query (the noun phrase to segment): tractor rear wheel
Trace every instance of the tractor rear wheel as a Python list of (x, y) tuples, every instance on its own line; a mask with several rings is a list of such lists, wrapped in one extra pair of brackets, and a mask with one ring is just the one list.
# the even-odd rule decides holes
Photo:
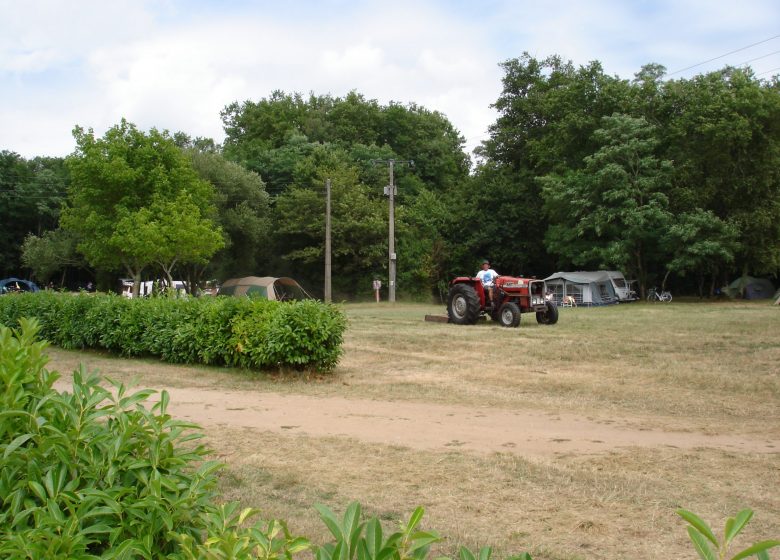
[(537, 322), (541, 324), (554, 325), (558, 320), (558, 310), (556, 306), (553, 302), (549, 301), (546, 304), (546, 310), (542, 312), (537, 312), (536, 314)]
[(514, 328), (519, 326), (521, 318), (521, 312), (519, 307), (514, 302), (506, 302), (499, 308), (498, 319), (502, 326)]
[(452, 286), (449, 291), (447, 311), (450, 322), (462, 325), (470, 325), (476, 323), (480, 313), (480, 304), (478, 295), (471, 285), (460, 283)]

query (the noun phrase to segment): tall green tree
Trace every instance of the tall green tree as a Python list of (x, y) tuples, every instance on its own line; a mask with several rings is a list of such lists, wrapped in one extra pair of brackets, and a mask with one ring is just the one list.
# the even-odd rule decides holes
[[(396, 224), (399, 259), (398, 281), (400, 292), (430, 294), (440, 272), (443, 249), (441, 234), (421, 212), (424, 207), (435, 212), (448, 191), (457, 188), (468, 179), (469, 159), (463, 151), (463, 139), (444, 115), (413, 104), (393, 103), (382, 105), (355, 92), (342, 97), (290, 95), (275, 91), (269, 98), (228, 105), (222, 114), (226, 132), (224, 155), (262, 176), (272, 200), (274, 219), (272, 230), (273, 245), (282, 261), (268, 260), (274, 264), (274, 275), (285, 269), (312, 285), (320, 286), (322, 281), (324, 225), (319, 219), (324, 213), (323, 183), (328, 177), (333, 181), (334, 211), (334, 249), (347, 252), (334, 255), (334, 289), (347, 296), (369, 291), (373, 277), (386, 275), (387, 270), (387, 202), (382, 198), (383, 188), (388, 182), (386, 159), (414, 161), (414, 166), (399, 168), (394, 180), (398, 190)], [(340, 197), (357, 205), (353, 210), (339, 209)], [(350, 247), (337, 249), (336, 244), (340, 235)]]
[(662, 254), (664, 234), (672, 223), (667, 193), (671, 180), (672, 162), (659, 159), (655, 153), (657, 145), (653, 127), (644, 119), (617, 114), (602, 119), (602, 127), (595, 131), (593, 140), (601, 147), (592, 155), (584, 158), (585, 167), (565, 174), (550, 174), (541, 179), (548, 211), (554, 223), (549, 229), (546, 239), (550, 251), (564, 256), (576, 265), (596, 267), (621, 268), (638, 278), (643, 295), (657, 257)]
[(722, 280), (722, 275), (734, 262), (739, 245), (737, 241), (739, 232), (734, 225), (722, 220), (709, 211), (698, 208), (693, 211), (680, 214), (676, 216), (666, 235), (666, 239), (671, 257), (666, 266), (669, 273), (673, 272), (681, 276), (692, 275), (697, 279), (697, 287), (700, 298), (704, 295), (704, 281), (710, 277), (709, 295), (713, 295), (718, 281)]
[[(212, 186), (198, 177), (188, 160), (167, 132), (152, 130), (146, 134), (124, 119), (121, 123), (109, 129), (102, 138), (96, 138), (93, 131), (77, 127), (74, 131), (77, 149), (67, 160), (71, 175), (69, 198), (70, 206), (63, 211), (60, 224), (80, 237), (78, 248), (94, 268), (106, 270), (124, 270), (134, 281), (134, 292), (137, 296), (143, 270), (160, 260), (159, 252), (169, 248), (157, 244), (176, 244), (174, 239), (161, 240), (158, 230), (164, 226), (146, 218), (150, 213), (160, 220), (179, 218), (174, 213), (187, 213), (196, 207), (200, 215), (187, 223), (215, 229), (210, 217), (214, 214)], [(164, 205), (182, 200), (184, 196), (191, 204), (178, 208)], [(155, 210), (151, 208), (166, 208), (168, 212)], [(212, 254), (216, 248), (212, 245), (208, 247)], [(211, 256), (206, 250), (203, 258)]]
[(78, 239), (72, 232), (57, 228), (59, 229), (46, 231), (41, 235), (29, 234), (22, 244), (22, 264), (31, 270), (35, 279), (42, 283), (46, 283), (53, 278), (56, 273), (62, 273), (58, 285), (65, 286), (65, 275), (68, 268), (87, 268), (87, 263), (84, 258), (77, 250)]
[(21, 259), (23, 241), (31, 234), (38, 236), (57, 227), (60, 208), (65, 198), (69, 178), (62, 159), (39, 157), (28, 160), (13, 152), (3, 150), (0, 154), (0, 237), (3, 241), (0, 245), (0, 275), (22, 275), (21, 269), (24, 265)]
[(448, 276), (476, 273), (482, 260), (488, 258), (499, 273), (514, 275), (537, 275), (552, 267), (543, 239), (547, 226), (544, 216), (543, 202), (539, 186), (527, 171), (519, 172), (493, 161), (488, 161), (478, 166), (475, 175), (444, 196), (443, 202), (449, 212), (444, 225), (448, 249), (447, 268)]
[(450, 278), (448, 267), (450, 260), (450, 244), (445, 236), (448, 228), (449, 210), (442, 197), (436, 193), (423, 189), (409, 203), (400, 207), (398, 223), (400, 230), (396, 232), (397, 242), (397, 287), (400, 294), (408, 294), (423, 298), (428, 298), (436, 294), (443, 302), (447, 292), (447, 284)]
[[(605, 75), (597, 61), (578, 68), (554, 56), (541, 61), (527, 55), (504, 63), (503, 92), (494, 106), (500, 113), (479, 153), (482, 161), (474, 177), (472, 204), (453, 201), (461, 223), (480, 223), (480, 233), (471, 233), (463, 244), (473, 252), (482, 250), (489, 236), (520, 259), (528, 259), (527, 248), (520, 247), (519, 239), (546, 240), (549, 258), (532, 261), (538, 267), (554, 261), (560, 266), (620, 266), (646, 280), (667, 273), (696, 278), (702, 291), (702, 278), (718, 275), (723, 282), (730, 271), (776, 274), (780, 271), (780, 191), (780, 148), (780, 88), (777, 81), (758, 81), (749, 69), (728, 68), (689, 79), (664, 81), (665, 68), (657, 64), (644, 65), (631, 82)], [(636, 158), (658, 166), (659, 174), (635, 182), (636, 192), (653, 193), (648, 203), (635, 196), (637, 207), (627, 212), (627, 202), (593, 178), (599, 175), (620, 186), (624, 178), (613, 164), (598, 163), (607, 157), (602, 118), (615, 114), (645, 121), (648, 127), (641, 137), (653, 147)], [(639, 234), (630, 245), (644, 238), (642, 253), (626, 261), (627, 247), (604, 243), (618, 229)], [(512, 214), (503, 208), (516, 203), (534, 209), (523, 216)], [(490, 231), (492, 221), (506, 227), (503, 238), (497, 226)], [(667, 216), (674, 216), (674, 230), (667, 229)], [(577, 215), (577, 208), (588, 208), (589, 215)], [(614, 155), (620, 147), (613, 143), (609, 151)], [(657, 184), (647, 191), (648, 182)]]
[(199, 207), (188, 192), (182, 191), (172, 200), (155, 197), (149, 205), (121, 215), (115, 229), (114, 235), (123, 246), (128, 254), (128, 258), (135, 258), (136, 267), (145, 261), (160, 266), (169, 287), (174, 285), (173, 270), (178, 265), (205, 265), (213, 254), (225, 244), (222, 233), (212, 220), (204, 218)]
[(310, 169), (311, 174), (299, 177), (305, 181), (291, 185), (284, 194), (277, 197), (274, 227), (277, 251), (290, 271), (298, 277), (305, 278), (307, 287), (317, 293), (323, 284), (324, 272), (325, 200), (324, 184), (327, 179), (331, 180), (332, 243), (333, 291), (341, 297), (370, 292), (372, 278), (379, 272), (386, 270), (387, 244), (386, 204), (377, 191), (360, 181), (359, 172), (342, 149), (332, 146), (322, 145), (317, 147), (311, 159), (300, 164)]
[[(388, 147), (400, 160), (415, 160), (416, 166), (409, 175), (419, 178), (417, 185), (439, 193), (458, 183), (467, 176), (470, 161), (463, 150), (464, 140), (445, 116), (415, 104), (391, 103), (384, 106), (353, 91), (343, 98), (311, 95), (307, 100), (300, 95), (275, 91), (266, 99), (229, 104), (222, 112), (226, 136), (224, 152), (227, 157), (260, 174), (274, 193), (293, 183), (292, 175), (293, 160), (307, 149), (306, 144), (333, 144), (348, 150), (358, 146)], [(352, 155), (358, 156), (362, 150), (355, 150)]]
[(630, 103), (630, 84), (625, 80), (605, 74), (600, 63), (595, 61), (585, 66), (577, 67), (555, 55), (541, 61), (526, 53), (521, 57), (508, 60), (501, 64), (504, 71), (502, 92), (493, 106), (498, 112), (497, 121), (489, 127), (490, 137), (478, 151), (482, 157), (518, 172), (528, 170), (535, 176), (582, 167), (584, 158), (597, 149), (592, 133), (601, 126), (601, 118), (617, 112), (626, 112)]
[[(214, 201), (216, 208), (215, 220), (220, 226), (225, 235), (225, 247), (215, 254), (211, 260), (206, 273), (219, 279), (273, 273), (267, 266), (274, 256), (271, 244), (271, 217), (270, 200), (264, 183), (258, 174), (224, 158), (221, 154), (214, 151), (190, 148), (186, 152), (200, 178), (213, 185), (215, 193)], [(202, 270), (202, 267), (193, 267), (192, 270)]]
[(623, 110), (629, 105), (629, 82), (606, 75), (598, 61), (579, 68), (555, 55), (541, 61), (526, 53), (521, 57), (508, 60), (501, 64), (504, 71), (502, 92), (493, 107), (498, 111), (498, 119), (489, 129), (490, 136), (477, 151), (481, 161), (471, 181), (448, 194), (458, 225), (453, 233), (461, 237), (460, 249), (454, 246), (454, 254), (461, 253), (452, 263), (466, 270), (473, 270), (480, 258), (490, 258), (502, 273), (534, 275), (551, 272), (556, 263), (565, 264), (570, 260), (543, 243), (548, 226), (555, 223), (547, 214), (538, 177), (554, 173), (562, 174), (583, 168), (586, 158), (599, 148), (592, 134), (601, 126), (601, 118)]
[(755, 78), (750, 69), (725, 68), (686, 80), (673, 80), (665, 84), (658, 114), (663, 124), (659, 129), (662, 146), (667, 158), (675, 160), (674, 189), (671, 193), (671, 203), (677, 212), (688, 212), (699, 208), (712, 213), (738, 230), (738, 243), (734, 265), (743, 273), (763, 274), (780, 272), (780, 88), (776, 82), (763, 82)]

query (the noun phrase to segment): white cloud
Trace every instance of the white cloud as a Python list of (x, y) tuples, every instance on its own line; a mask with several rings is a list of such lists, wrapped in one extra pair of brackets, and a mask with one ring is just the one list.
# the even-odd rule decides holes
[(353, 89), (381, 101), (415, 102), (447, 114), (459, 127), (456, 116), (461, 113), (466, 126), (477, 126), (481, 133), (485, 125), (473, 116), (494, 100), (496, 91), (487, 96), (481, 94), (486, 83), (498, 84), (495, 66), (481, 64), (478, 44), (453, 46), (444, 33), (433, 33), (425, 48), (418, 52), (414, 35), (426, 26), (417, 25), (390, 34), (379, 21), (371, 28), (366, 21), (330, 25), (323, 29), (314, 22), (296, 25), (294, 33), (273, 21), (240, 21), (228, 18), (183, 28), (166, 30), (166, 34), (125, 44), (111, 45), (95, 51), (89, 58), (89, 74), (103, 97), (104, 115), (111, 117), (106, 126), (124, 116), (140, 126), (179, 129), (194, 135), (222, 136), (219, 111), (233, 100), (258, 99), (276, 89), (342, 95)]
[(384, 63), (384, 52), (380, 48), (367, 44), (359, 44), (357, 45), (349, 45), (340, 50), (326, 49), (320, 56), (320, 63), (322, 70), (332, 75), (345, 76), (349, 78), (358, 73), (373, 72), (375, 68)]
[[(0, 134), (0, 149), (10, 149), (26, 155), (64, 155), (72, 150), (71, 128), (75, 124), (95, 128), (98, 135), (124, 117), (143, 128), (158, 127), (222, 139), (219, 111), (231, 101), (262, 98), (278, 88), (290, 92), (343, 95), (353, 89), (381, 102), (414, 102), (447, 115), (474, 148), (496, 116), (489, 107), (501, 91), (499, 62), (527, 51), (539, 58), (556, 53), (579, 64), (601, 59), (607, 72), (629, 78), (646, 62), (660, 62), (673, 71), (772, 35), (780, 26), (780, 11), (770, 0), (751, 0), (737, 7), (724, 3), (686, 2), (628, 3), (617, 0), (533, 2), (496, 1), (479, 4), (453, 4), (442, 0), (418, 3), (340, 2), (293, 4), (281, 8), (270, 2), (232, 4), (136, 1), (22, 2), (0, 0)], [(733, 64), (762, 53), (748, 53)], [(780, 57), (765, 62), (779, 66)]]
[(108, 2), (97, 0), (82, 0), (75, 2), (64, 0), (27, 0), (23, 2), (12, 0), (0, 1), (0, 12), (3, 16), (0, 26), (0, 71), (7, 70), (33, 72), (40, 72), (57, 65), (80, 59), (96, 45), (108, 42), (119, 42), (147, 33), (154, 28), (153, 14), (146, 6), (152, 2), (125, 0), (115, 0)]

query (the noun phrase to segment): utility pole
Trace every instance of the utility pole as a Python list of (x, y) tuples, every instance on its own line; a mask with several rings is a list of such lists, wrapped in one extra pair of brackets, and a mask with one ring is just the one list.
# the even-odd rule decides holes
[(331, 273), (332, 269), (331, 254), (331, 183), (330, 179), (326, 179), (326, 205), (325, 260), (325, 277), (324, 296), (325, 302), (329, 303), (332, 301), (331, 286)]
[(396, 300), (396, 258), (394, 232), (394, 199), (396, 192), (396, 188), (394, 184), (394, 166), (395, 162), (391, 159), (388, 163), (389, 171), (389, 184), (385, 189), (385, 193), (389, 199), (389, 235), (388, 239), (389, 249), (389, 302), (394, 303)]
[(389, 255), (389, 289), (388, 301), (392, 303), (396, 302), (396, 271), (397, 255), (395, 251), (394, 222), (394, 202), (397, 191), (394, 181), (394, 169), (395, 165), (409, 165), (411, 168), (415, 163), (411, 160), (406, 160), (402, 161), (391, 159), (386, 160), (373, 160), (373, 164), (382, 163), (387, 163), (389, 171), (389, 185), (384, 188), (384, 194), (389, 198), (389, 237), (388, 241)]

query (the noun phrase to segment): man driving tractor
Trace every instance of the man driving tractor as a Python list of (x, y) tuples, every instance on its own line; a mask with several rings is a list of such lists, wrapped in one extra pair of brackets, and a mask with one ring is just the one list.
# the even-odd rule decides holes
[(482, 269), (477, 273), (476, 277), (482, 282), (483, 288), (488, 294), (491, 307), (494, 305), (494, 281), (499, 276), (497, 272), (490, 267), (490, 263), (488, 260), (484, 260), (482, 264)]
[(489, 260), (484, 260), (480, 271), (474, 277), (456, 277), (451, 281), (447, 302), (447, 312), (449, 322), (462, 325), (473, 325), (483, 316), (487, 316), (507, 327), (517, 327), (520, 323), (522, 313), (536, 313), (537, 323), (551, 325), (558, 321), (558, 310), (553, 301), (545, 299), (545, 282), (534, 277), (529, 278), (509, 276), (501, 276), (491, 268)]

